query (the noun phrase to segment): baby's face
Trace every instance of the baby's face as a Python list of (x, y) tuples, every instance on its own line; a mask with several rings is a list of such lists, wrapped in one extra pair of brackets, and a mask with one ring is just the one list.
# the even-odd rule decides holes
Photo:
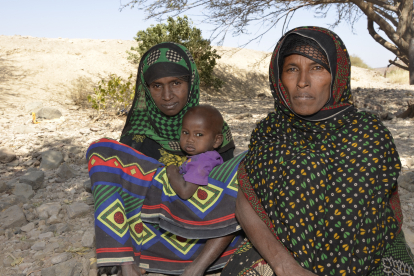
[(213, 150), (217, 147), (217, 134), (213, 131), (216, 129), (207, 122), (209, 121), (200, 116), (194, 115), (196, 116), (186, 116), (183, 120), (182, 128), (180, 138), (180, 145), (183, 150), (189, 155), (194, 155)]

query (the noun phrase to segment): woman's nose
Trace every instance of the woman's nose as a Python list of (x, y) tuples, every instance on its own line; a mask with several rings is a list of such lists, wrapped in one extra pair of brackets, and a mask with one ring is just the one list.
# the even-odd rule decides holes
[(162, 96), (162, 100), (168, 101), (172, 99), (173, 97), (173, 95), (171, 89), (168, 85), (167, 85), (163, 87), (163, 90), (161, 96)]
[(309, 85), (309, 76), (308, 72), (304, 71), (305, 70), (301, 70), (299, 73), (298, 81), (297, 86), (300, 88), (304, 88)]

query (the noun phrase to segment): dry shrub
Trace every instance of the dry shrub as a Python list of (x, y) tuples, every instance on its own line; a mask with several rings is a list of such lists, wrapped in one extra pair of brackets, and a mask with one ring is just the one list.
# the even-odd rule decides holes
[(72, 81), (70, 87), (68, 88), (69, 96), (74, 102), (77, 106), (78, 105), (82, 107), (88, 107), (91, 105), (88, 101), (88, 96), (92, 94), (94, 90), (95, 85), (91, 78), (87, 77), (81, 76), (76, 79)]
[(391, 83), (404, 84), (409, 84), (409, 72), (405, 70), (397, 68), (387, 73), (386, 77)]
[(350, 58), (352, 67), (353, 66), (354, 66), (367, 69), (373, 69), (365, 63), (361, 58), (356, 55), (351, 55)]

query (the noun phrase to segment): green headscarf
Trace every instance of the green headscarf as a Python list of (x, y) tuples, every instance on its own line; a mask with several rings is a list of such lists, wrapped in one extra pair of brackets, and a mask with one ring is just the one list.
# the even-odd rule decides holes
[[(136, 85), (135, 97), (124, 128), (122, 132), (122, 136), (129, 135), (144, 135), (160, 144), (163, 148), (171, 153), (181, 155), (185, 154), (180, 149), (179, 141), (181, 129), (182, 119), (185, 113), (192, 107), (199, 105), (200, 84), (200, 80), (196, 65), (192, 56), (187, 48), (179, 44), (169, 42), (165, 42), (154, 46), (143, 55), (139, 64)], [(144, 76), (151, 79), (147, 72), (151, 73), (155, 66), (161, 65), (170, 68), (179, 68), (180, 73), (187, 70), (190, 77), (188, 99), (186, 104), (182, 110), (177, 114), (173, 116), (168, 116), (164, 114), (157, 108), (146, 83)], [(223, 152), (234, 146), (231, 133), (227, 123), (224, 123), (223, 130), (224, 142), (217, 152)], [(171, 63), (170, 67), (167, 63)]]

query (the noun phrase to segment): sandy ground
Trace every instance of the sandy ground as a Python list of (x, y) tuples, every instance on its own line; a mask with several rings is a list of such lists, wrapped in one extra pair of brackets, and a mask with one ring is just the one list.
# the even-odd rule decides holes
[[(114, 73), (125, 78), (136, 73), (137, 66), (126, 60), (126, 50), (135, 45), (135, 41), (77, 39), (56, 39), (13, 36), (0, 36), (0, 131), (1, 135), (0, 148), (6, 148), (15, 152), (18, 160), (11, 164), (0, 164), (0, 182), (8, 183), (9, 190), (0, 193), (2, 203), (12, 198), (14, 185), (29, 168), (38, 166), (39, 155), (46, 150), (58, 150), (65, 156), (65, 162), (78, 171), (78, 175), (65, 183), (57, 181), (57, 170), (45, 171), (45, 180), (42, 188), (35, 191), (34, 197), (25, 203), (20, 203), (29, 222), (33, 222), (39, 233), (48, 229), (36, 213), (36, 208), (44, 203), (57, 203), (63, 206), (90, 198), (82, 183), (88, 179), (87, 168), (83, 161), (86, 149), (91, 142), (104, 136), (118, 139), (126, 118), (107, 114), (96, 120), (96, 113), (91, 109), (78, 107), (73, 98), (74, 85), (81, 77), (87, 81), (87, 93), (102, 78)], [(215, 73), (225, 80), (226, 84), (220, 92), (202, 89), (202, 102), (214, 105), (219, 109), (230, 126), (237, 145), (236, 154), (246, 150), (249, 143), (250, 134), (256, 123), (274, 109), (268, 86), (268, 53), (250, 50), (224, 47), (216, 47), (222, 56)], [(1, 232), (0, 245), (4, 250), (0, 255), (2, 270), (1, 275), (26, 275), (41, 276), (41, 270), (53, 266), (50, 259), (70, 248), (82, 246), (82, 236), (93, 228), (93, 207), (82, 219), (69, 219), (64, 211), (58, 214), (61, 222), (72, 225), (72, 229), (63, 235), (44, 240), (46, 245), (58, 243), (58, 248), (51, 251), (35, 251), (32, 246), (40, 237), (16, 230), (12, 233)], [(356, 106), (381, 114), (395, 114), (406, 109), (408, 100), (414, 100), (414, 87), (391, 84), (377, 72), (353, 67), (351, 81)], [(395, 119), (383, 121), (393, 134), (403, 165), (403, 174), (414, 171), (414, 121), (410, 119)], [(404, 218), (404, 229), (410, 247), (414, 250), (414, 193), (400, 187)], [(41, 102), (44, 106), (55, 107), (64, 114), (61, 120), (33, 124), (26, 107), (34, 102)], [(94, 267), (88, 263), (94, 258), (94, 248), (88, 248), (85, 255), (72, 254), (82, 268), (81, 275), (87, 276), (94, 274)], [(20, 264), (12, 266), (8, 253), (25, 260)]]

